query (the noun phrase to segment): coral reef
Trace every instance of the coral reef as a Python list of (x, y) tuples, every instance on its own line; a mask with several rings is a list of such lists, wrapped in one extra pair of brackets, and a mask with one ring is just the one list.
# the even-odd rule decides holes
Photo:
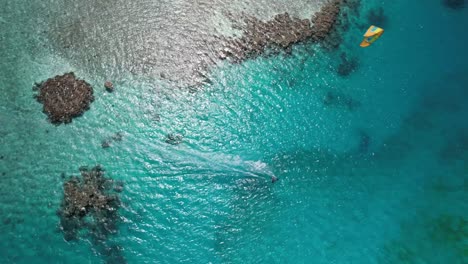
[(342, 53), (340, 56), (340, 64), (338, 65), (337, 72), (340, 76), (344, 77), (349, 75), (357, 69), (359, 65), (358, 60), (356, 57), (349, 58), (345, 53)]
[(275, 16), (273, 20), (264, 22), (254, 17), (247, 18), (245, 19), (246, 27), (241, 38), (237, 39), (232, 39), (228, 41), (225, 48), (220, 52), (219, 57), (222, 59), (229, 58), (235, 62), (240, 62), (246, 59), (256, 57), (264, 53), (267, 48), (280, 48), (287, 49), (293, 44), (311, 37), (313, 33), (309, 19), (302, 19), (291, 18), (288, 13), (283, 13)]
[(381, 7), (377, 8), (374, 8), (370, 10), (367, 16), (367, 17), (369, 24), (378, 26), (379, 27), (386, 27), (388, 19), (389, 18), (385, 15), (384, 11), (385, 10)]
[(334, 28), (340, 13), (342, 1), (338, 0), (334, 0), (329, 2), (325, 5), (322, 8), (318, 13), (316, 13), (312, 19), (313, 25), (312, 29), (313, 33), (312, 38), (316, 41), (321, 41), (328, 37), (330, 33)]
[(358, 19), (360, 15), (361, 0), (343, 0), (341, 3), (340, 11), (336, 18), (335, 25), (331, 29), (326, 38), (322, 40), (322, 45), (326, 50), (330, 51), (334, 51), (338, 49), (342, 43), (344, 34), (346, 32), (350, 29), (352, 24), (356, 24), (357, 23), (356, 19)]
[(60, 209), (58, 212), (60, 219), (60, 224), (66, 240), (73, 240), (78, 239), (78, 234), (81, 230), (87, 228), (94, 239), (101, 240), (105, 240), (109, 234), (117, 233), (118, 214), (118, 210), (120, 206), (120, 201), (114, 188), (118, 188), (120, 192), (123, 187), (121, 183), (116, 186), (113, 180), (105, 177), (103, 168), (96, 166), (90, 170), (85, 167), (80, 168), (81, 178), (73, 176), (64, 183), (64, 194)]
[(464, 8), (465, 6), (465, 1), (463, 0), (443, 0), (443, 4), (448, 8), (455, 9), (455, 10)]
[(456, 262), (445, 259), (446, 262), (453, 263), (465, 263), (468, 258), (468, 252), (465, 241), (468, 237), (468, 221), (464, 216), (444, 214), (433, 218), (423, 219), (418, 219), (414, 222), (402, 224), (402, 230), (401, 237), (386, 244), (383, 249), (384, 254), (382, 259), (384, 263), (439, 263), (440, 256), (451, 256)]
[(458, 161), (462, 161), (468, 159), (468, 129), (462, 129), (452, 136), (447, 136), (448, 138), (446, 145), (442, 147), (439, 153), (439, 160), (445, 163), (452, 163)]
[(81, 115), (86, 111), (94, 100), (93, 89), (87, 82), (76, 78), (73, 72), (62, 75), (58, 75), (43, 82), (35, 85), (33, 89), (39, 92), (36, 96), (37, 101), (43, 104), (43, 112), (47, 115), (50, 122), (55, 124), (70, 123), (72, 119)]
[(322, 41), (327, 37), (333, 28), (340, 11), (341, 4), (341, 0), (334, 0), (325, 4), (319, 12), (314, 15), (312, 22), (308, 19), (300, 19), (291, 17), (288, 13), (278, 14), (271, 20), (265, 22), (253, 17), (246, 17), (244, 22), (243, 31), (243, 36), (239, 38), (225, 39), (226, 43), (224, 49), (219, 52), (219, 58), (224, 59), (228, 58), (234, 62), (240, 62), (250, 58), (254, 58), (265, 53), (268, 50), (281, 50), (290, 51), (293, 44), (307, 40)]

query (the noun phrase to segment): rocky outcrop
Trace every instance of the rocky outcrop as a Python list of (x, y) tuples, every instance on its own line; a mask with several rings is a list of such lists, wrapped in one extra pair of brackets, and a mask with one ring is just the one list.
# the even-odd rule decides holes
[(43, 82), (36, 84), (33, 89), (39, 91), (36, 96), (37, 101), (43, 104), (43, 112), (47, 115), (50, 122), (55, 124), (70, 123), (72, 119), (81, 115), (87, 110), (89, 109), (90, 105), (94, 100), (93, 89), (87, 82), (76, 78), (73, 72), (62, 75), (58, 75)]

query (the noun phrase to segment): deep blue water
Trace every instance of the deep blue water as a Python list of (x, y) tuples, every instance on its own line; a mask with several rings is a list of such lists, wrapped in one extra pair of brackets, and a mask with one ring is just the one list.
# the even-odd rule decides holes
[[(468, 263), (468, 106), (465, 102), (468, 95), (468, 38), (464, 33), (468, 24), (468, 9), (453, 10), (445, 7), (441, 1), (370, 1), (362, 4), (359, 16), (354, 16), (339, 51), (326, 51), (317, 44), (302, 44), (295, 46), (291, 55), (282, 54), (234, 65), (227, 63), (211, 68), (212, 83), (195, 92), (185, 88), (174, 88), (165, 81), (148, 74), (117, 71), (109, 64), (73, 60), (98, 49), (87, 38), (84, 50), (63, 52), (51, 36), (57, 27), (49, 17), (61, 13), (66, 18), (73, 15), (73, 3), (66, 1), (33, 2), (1, 0), (0, 21), (0, 125), (0, 263), (110, 263), (123, 259), (131, 263)], [(63, 194), (61, 173), (77, 175), (80, 166), (102, 164), (108, 176), (125, 183), (121, 198), (119, 232), (98, 246), (84, 231), (77, 242), (64, 241), (57, 214)], [(94, 86), (96, 100), (85, 114), (67, 125), (52, 126), (33, 97), (32, 83), (72, 70)], [(380, 21), (386, 31), (379, 41), (365, 50), (358, 46), (369, 23), (369, 10), (382, 7), (386, 19)], [(347, 76), (338, 76), (337, 70), (342, 52), (356, 61), (357, 68)], [(109, 149), (101, 149), (101, 142), (118, 131), (123, 133), (123, 142), (114, 142)], [(163, 142), (167, 133), (178, 133), (184, 136), (182, 144), (172, 145)], [(108, 95), (101, 86), (110, 75), (116, 86), (116, 92)], [(101, 8), (91, 2), (82, 4), (88, 11)], [(273, 175), (280, 179), (274, 185), (269, 181)], [(120, 27), (133, 26), (122, 21)]]

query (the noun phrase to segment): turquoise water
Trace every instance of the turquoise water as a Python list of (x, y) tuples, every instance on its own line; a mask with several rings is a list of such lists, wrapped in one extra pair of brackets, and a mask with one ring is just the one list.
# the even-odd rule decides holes
[[(239, 65), (221, 64), (210, 72), (212, 83), (197, 91), (174, 87), (159, 78), (128, 73), (113, 74), (107, 65), (94, 68), (57, 48), (44, 31), (51, 27), (43, 14), (52, 15), (61, 11), (60, 1), (33, 3), (22, 1), (1, 1), (0, 20), (0, 88), (3, 98), (0, 102), (0, 174), (0, 262), (5, 263), (266, 263), (468, 263), (468, 107), (465, 101), (468, 94), (468, 37), (461, 34), (468, 24), (468, 9), (454, 10), (444, 7), (441, 1), (371, 1), (363, 3), (339, 50), (329, 52), (312, 43), (295, 46), (292, 54), (251, 60)], [(102, 164), (110, 177), (124, 181), (119, 229), (104, 245), (94, 243), (85, 232), (78, 241), (66, 242), (59, 228), (58, 210), (63, 194), (61, 173), (77, 175), (80, 166)], [(95, 86), (95, 99), (89, 111), (68, 125), (55, 126), (48, 123), (40, 105), (33, 98), (32, 83), (72, 70)], [(369, 23), (368, 10), (381, 6), (386, 16), (384, 36), (370, 48), (362, 49), (357, 45)], [(344, 78), (336, 73), (342, 51), (358, 61), (356, 70)], [(123, 132), (123, 139), (104, 150), (100, 143), (117, 132)], [(169, 132), (184, 135), (183, 144), (171, 145), (163, 141)], [(117, 92), (108, 95), (101, 86), (109, 75), (113, 77)], [(280, 179), (274, 185), (269, 181), (273, 175)]]

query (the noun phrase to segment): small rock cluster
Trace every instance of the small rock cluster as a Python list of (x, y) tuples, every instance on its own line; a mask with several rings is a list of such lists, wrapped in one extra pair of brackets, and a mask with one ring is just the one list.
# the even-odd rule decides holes
[(183, 136), (179, 134), (170, 133), (166, 135), (166, 137), (165, 142), (172, 145), (177, 145), (181, 143), (182, 143), (183, 137)]
[(101, 145), (102, 148), (109, 148), (112, 144), (112, 142), (118, 142), (122, 141), (123, 135), (123, 133), (122, 132), (118, 132), (116, 133), (110, 137), (106, 139), (102, 140)]
[(335, 0), (327, 3), (322, 8), (312, 19), (312, 25), (310, 19), (300, 19), (291, 17), (288, 13), (278, 14), (271, 20), (265, 22), (253, 17), (249, 17), (245, 18), (245, 26), (243, 32), (243, 37), (227, 39), (225, 46), (218, 54), (219, 58), (224, 59), (228, 58), (234, 62), (240, 62), (250, 58), (253, 58), (265, 53), (267, 49), (282, 49), (288, 51), (293, 44), (311, 39), (314, 41), (321, 41), (325, 39), (333, 28), (340, 11), (341, 0)]
[(73, 72), (62, 75), (58, 75), (43, 82), (36, 84), (33, 89), (39, 92), (36, 96), (37, 101), (43, 104), (43, 112), (47, 115), (50, 122), (55, 124), (70, 123), (72, 119), (81, 115), (87, 110), (89, 109), (90, 105), (94, 100), (93, 89), (87, 82), (76, 78)]
[(358, 101), (347, 95), (334, 91), (328, 91), (325, 96), (323, 100), (323, 104), (328, 107), (334, 106), (335, 107), (343, 107), (349, 110), (349, 111), (353, 111), (360, 107), (361, 103)]
[(104, 84), (104, 86), (107, 92), (113, 92), (114, 90), (114, 86), (112, 82), (108, 81), (107, 80)]
[(108, 235), (117, 232), (118, 212), (120, 202), (117, 193), (123, 190), (123, 184), (120, 182), (116, 183), (111, 179), (105, 177), (103, 168), (96, 166), (90, 170), (85, 167), (80, 168), (81, 177), (73, 176), (64, 183), (64, 194), (60, 209), (58, 212), (60, 219), (61, 229), (64, 233), (65, 240), (73, 240), (78, 238), (78, 234), (81, 229), (87, 228), (92, 236), (99, 240), (105, 239)]

